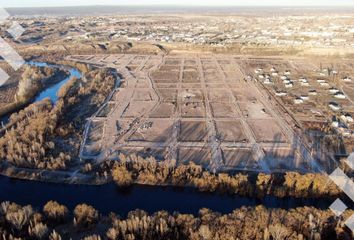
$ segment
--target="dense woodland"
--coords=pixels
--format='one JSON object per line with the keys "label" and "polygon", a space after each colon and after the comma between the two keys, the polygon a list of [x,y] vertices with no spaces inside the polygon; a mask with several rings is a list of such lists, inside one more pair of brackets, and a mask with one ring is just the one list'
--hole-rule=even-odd
{"label": "dense woodland", "polygon": [[[53,170],[63,169],[67,168],[69,164],[73,164],[72,156],[77,156],[85,119],[98,109],[114,86],[115,79],[111,69],[102,69],[98,70],[92,69],[85,72],[85,80],[72,78],[66,85],[64,85],[58,94],[59,99],[55,105],[48,99],[32,104],[23,110],[12,115],[8,124],[0,139],[0,162],[13,165],[17,167]],[[82,108],[83,105],[87,107]]]}
{"label": "dense woodland", "polygon": [[136,210],[123,217],[112,213],[108,216],[103,216],[93,207],[86,204],[78,204],[71,213],[67,207],[51,200],[41,210],[35,209],[31,206],[20,206],[14,203],[4,202],[0,204],[0,235],[4,240],[21,239],[48,239],[52,240],[71,239],[97,240],[101,239],[118,240],[189,240],[252,240],[318,240],[322,239],[331,240],[339,239],[344,240],[354,239],[352,233],[344,224],[344,220],[351,215],[354,211],[347,211],[339,219],[329,210],[319,210],[314,208],[306,207],[287,210],[279,209],[267,209],[262,206],[236,209],[231,213],[223,215],[207,209],[201,209],[197,216],[175,213],[171,214],[165,211],[160,211],[151,215],[141,210]]}

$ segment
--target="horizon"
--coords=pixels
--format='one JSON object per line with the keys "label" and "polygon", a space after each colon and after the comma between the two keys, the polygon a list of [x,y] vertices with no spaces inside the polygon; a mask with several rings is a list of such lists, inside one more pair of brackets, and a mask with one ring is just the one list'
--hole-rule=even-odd
{"label": "horizon", "polygon": [[67,0],[63,0],[59,2],[38,0],[12,0],[14,1],[3,3],[0,2],[0,6],[6,8],[19,8],[58,7],[103,7],[107,6],[122,7],[160,7],[158,6],[167,7],[354,7],[354,0],[341,0],[337,1],[327,0],[316,0],[309,2],[305,0],[299,0],[294,3],[294,1],[268,0],[251,0],[246,3],[231,1],[233,0],[196,0],[191,3],[186,0],[172,0],[168,1],[154,0],[147,0],[149,1],[139,0],[133,2],[133,3],[127,0],[121,0],[117,1],[111,0],[105,0],[104,2],[96,0],[79,0],[73,1]]}
{"label": "horizon", "polygon": [[204,7],[222,8],[229,7],[238,8],[273,8],[277,7],[286,8],[348,8],[346,7],[354,8],[354,5],[340,5],[336,6],[326,5],[222,5],[218,6],[212,5],[181,5],[175,4],[177,5],[169,4],[157,4],[135,5],[108,5],[97,4],[93,5],[69,5],[47,6],[17,6],[9,7],[7,6],[2,8],[10,9],[33,8],[64,8],[87,7],[134,7],[138,8],[143,7],[167,7],[190,8],[199,7],[206,8]]}

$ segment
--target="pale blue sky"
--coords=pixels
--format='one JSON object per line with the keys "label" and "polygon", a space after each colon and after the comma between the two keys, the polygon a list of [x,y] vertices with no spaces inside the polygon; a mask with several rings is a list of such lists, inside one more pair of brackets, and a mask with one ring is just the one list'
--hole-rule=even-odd
{"label": "pale blue sky", "polygon": [[27,7],[62,6],[96,5],[154,5],[158,4],[169,5],[201,5],[224,6],[274,6],[330,6],[354,6],[354,0],[246,0],[248,1],[242,0],[0,0],[0,7]]}

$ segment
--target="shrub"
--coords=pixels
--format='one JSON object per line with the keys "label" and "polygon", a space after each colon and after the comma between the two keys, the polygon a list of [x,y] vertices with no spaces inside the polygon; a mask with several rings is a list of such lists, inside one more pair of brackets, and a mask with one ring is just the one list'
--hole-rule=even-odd
{"label": "shrub", "polygon": [[66,218],[68,214],[68,210],[66,206],[62,205],[55,201],[50,201],[44,206],[43,211],[48,218],[55,221],[64,221]]}
{"label": "shrub", "polygon": [[77,205],[74,210],[74,223],[79,226],[86,227],[87,227],[94,224],[98,221],[99,215],[97,210],[91,206],[86,204],[79,204],[81,205]]}

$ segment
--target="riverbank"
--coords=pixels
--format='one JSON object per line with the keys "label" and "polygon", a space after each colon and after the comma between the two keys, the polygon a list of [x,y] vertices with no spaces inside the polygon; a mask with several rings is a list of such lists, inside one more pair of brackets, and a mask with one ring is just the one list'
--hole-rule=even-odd
{"label": "riverbank", "polygon": [[[214,189],[206,189],[198,187],[192,181],[183,185],[170,182],[163,182],[153,183],[140,179],[136,179],[127,186],[119,188],[110,175],[106,177],[100,177],[95,174],[84,174],[77,171],[73,172],[20,169],[12,167],[0,167],[2,178],[11,179],[16,182],[32,182],[34,185],[39,184],[51,184],[59,186],[69,186],[95,188],[104,188],[108,185],[112,186],[113,185],[120,189],[128,189],[135,186],[151,188],[165,188],[178,189],[182,190],[187,189],[192,190],[199,193],[203,193],[217,196],[222,195],[226,195],[232,197],[242,197],[262,200],[263,199],[273,198],[280,199],[283,201],[287,201],[287,199],[293,199],[292,201],[308,200],[325,201],[327,208],[336,198],[347,199],[347,197],[342,193],[335,193],[326,195],[318,193],[316,194],[312,194],[313,189],[306,189],[307,194],[296,194],[296,189],[277,184],[264,188],[264,186],[255,184],[254,179],[258,179],[257,184],[260,177],[258,176],[248,176],[249,181],[236,189],[228,189],[227,185],[217,187]],[[353,206],[348,200],[348,206]]]}
{"label": "riverbank", "polygon": [[[35,89],[35,91],[30,93],[24,98],[16,101],[5,106],[0,109],[0,120],[5,123],[12,113],[14,113],[22,109],[32,103],[44,98],[40,96],[52,97],[45,93],[49,89],[55,88],[59,85],[63,85],[67,81],[68,81],[73,74],[68,71],[71,71],[67,68],[62,66],[56,66],[57,72],[52,76],[47,79],[43,80],[41,84],[39,84],[39,88]],[[25,63],[30,66],[41,67],[48,67],[47,64],[29,61]]]}

